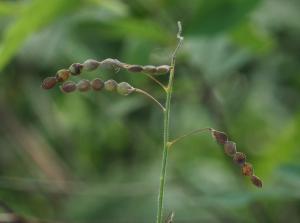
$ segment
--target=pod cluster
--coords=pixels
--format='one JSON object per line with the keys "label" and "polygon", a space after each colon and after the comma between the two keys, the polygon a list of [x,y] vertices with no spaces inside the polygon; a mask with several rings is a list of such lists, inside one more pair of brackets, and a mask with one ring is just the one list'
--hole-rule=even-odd
{"label": "pod cluster", "polygon": [[229,141],[227,135],[223,132],[217,131],[211,128],[211,132],[213,137],[216,141],[219,144],[223,146],[225,154],[231,157],[236,164],[240,166],[242,174],[249,177],[253,185],[260,188],[262,187],[262,182],[254,173],[254,169],[251,163],[247,162],[246,161],[246,156],[244,153],[240,152],[237,151],[235,142]]}
{"label": "pod cluster", "polygon": [[[130,85],[130,84],[126,82],[122,82],[118,83],[114,80],[112,79],[105,81],[99,78],[94,78],[96,79],[90,80],[92,81],[83,79],[76,83],[77,82],[71,81],[65,81],[60,87],[61,91],[64,93],[69,93],[77,91],[82,92],[86,92],[91,90],[96,91],[107,90],[105,91],[117,92],[122,95],[126,96],[130,94],[135,91],[135,88]],[[55,86],[55,84],[59,82],[56,77],[46,77],[42,83],[42,87],[47,90]]]}

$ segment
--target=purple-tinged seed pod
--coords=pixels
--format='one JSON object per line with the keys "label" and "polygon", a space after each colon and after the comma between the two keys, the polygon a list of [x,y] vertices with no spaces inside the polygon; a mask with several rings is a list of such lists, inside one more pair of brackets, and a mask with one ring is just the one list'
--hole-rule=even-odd
{"label": "purple-tinged seed pod", "polygon": [[98,91],[102,90],[104,87],[104,83],[100,78],[96,78],[91,81],[91,86],[93,90]]}
{"label": "purple-tinged seed pod", "polygon": [[242,172],[244,176],[252,176],[253,174],[253,167],[251,163],[249,163],[245,162],[242,167]]}
{"label": "purple-tinged seed pod", "polygon": [[236,143],[235,143],[231,141],[226,141],[224,145],[224,151],[228,156],[232,156],[237,152],[236,147]]}
{"label": "purple-tinged seed pod", "polygon": [[227,135],[223,132],[217,131],[213,129],[211,130],[212,136],[219,144],[224,145],[228,140],[228,139]]}
{"label": "purple-tinged seed pod", "polygon": [[47,90],[52,88],[56,85],[57,81],[55,77],[48,77],[44,79],[41,86],[43,89]]}
{"label": "purple-tinged seed pod", "polygon": [[76,63],[72,64],[69,68],[69,69],[72,75],[80,75],[82,71],[83,67],[83,65],[79,63]]}
{"label": "purple-tinged seed pod", "polygon": [[147,66],[143,66],[143,72],[150,74],[155,74],[157,72],[157,68],[155,66],[151,65],[145,65]]}
{"label": "purple-tinged seed pod", "polygon": [[127,68],[128,71],[131,72],[142,72],[143,71],[143,67],[139,65],[129,65]]}
{"label": "purple-tinged seed pod", "polygon": [[111,79],[106,81],[105,82],[104,84],[105,90],[110,91],[115,91],[117,88],[118,84],[115,80]]}
{"label": "purple-tinged seed pod", "polygon": [[256,176],[254,174],[253,176],[252,174],[251,179],[252,184],[256,186],[257,187],[262,188],[262,180]]}
{"label": "purple-tinged seed pod", "polygon": [[134,91],[134,89],[131,85],[126,82],[122,82],[118,84],[117,88],[117,92],[122,95],[126,96],[130,94]]}
{"label": "purple-tinged seed pod", "polygon": [[59,82],[63,82],[67,80],[70,76],[71,73],[70,70],[66,69],[60,69],[62,70],[58,70],[56,74],[56,80]]}
{"label": "purple-tinged seed pod", "polygon": [[86,60],[83,64],[83,70],[88,71],[92,71],[98,68],[100,64],[97,60],[91,59]]}
{"label": "purple-tinged seed pod", "polygon": [[236,152],[233,157],[233,161],[237,164],[239,165],[243,165],[246,161],[246,156],[245,154],[240,152]]}
{"label": "purple-tinged seed pod", "polygon": [[91,85],[89,81],[87,80],[80,80],[77,84],[77,89],[81,92],[85,92],[89,90],[90,90]]}
{"label": "purple-tinged seed pod", "polygon": [[60,87],[62,92],[66,93],[70,93],[76,90],[77,86],[76,88],[76,83],[72,81],[68,81],[66,82]]}
{"label": "purple-tinged seed pod", "polygon": [[159,66],[155,69],[157,70],[155,74],[161,75],[159,74],[165,74],[169,72],[170,70],[170,66],[168,65],[162,65],[160,66]]}

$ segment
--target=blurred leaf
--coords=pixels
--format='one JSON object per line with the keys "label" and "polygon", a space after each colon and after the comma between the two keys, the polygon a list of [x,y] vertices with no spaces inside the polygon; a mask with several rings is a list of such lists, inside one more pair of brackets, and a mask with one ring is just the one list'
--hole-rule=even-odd
{"label": "blurred leaf", "polygon": [[67,13],[72,10],[76,7],[79,6],[80,0],[67,1],[65,0],[52,0],[51,4],[47,4],[43,1],[38,0],[34,0],[24,11],[14,23],[9,27],[5,31],[3,35],[3,39],[0,46],[0,71],[6,65],[19,49],[28,36],[37,31],[51,22],[58,19],[62,15]]}

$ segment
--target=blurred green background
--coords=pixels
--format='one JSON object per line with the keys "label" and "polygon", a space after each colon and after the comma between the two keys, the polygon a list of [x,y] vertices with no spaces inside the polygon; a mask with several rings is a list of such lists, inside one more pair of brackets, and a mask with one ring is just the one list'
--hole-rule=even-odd
{"label": "blurred green background", "polygon": [[[38,219],[43,222],[88,223],[96,222],[131,223],[154,222],[155,218],[162,149],[162,113],[152,102],[140,95],[124,97],[111,93],[78,93],[63,95],[58,88],[46,92],[39,87],[44,77],[54,75],[57,70],[90,58],[101,60],[109,57],[133,64],[169,64],[170,55],[176,44],[177,21],[181,20],[183,25],[184,45],[178,56],[171,117],[171,137],[197,128],[212,127],[226,132],[254,165],[256,174],[264,180],[263,190],[255,188],[211,138],[209,134],[193,136],[174,147],[169,156],[165,212],[175,211],[175,222],[300,222],[300,16],[300,0],[131,0],[53,0],[49,1],[35,0],[1,0],[0,8],[0,199],[21,215],[29,219]],[[126,81],[150,92],[160,100],[165,99],[162,90],[143,75],[99,70],[93,73],[81,75],[89,79],[98,76],[104,79],[113,78],[118,81]],[[161,81],[166,81],[166,77],[160,77]]]}

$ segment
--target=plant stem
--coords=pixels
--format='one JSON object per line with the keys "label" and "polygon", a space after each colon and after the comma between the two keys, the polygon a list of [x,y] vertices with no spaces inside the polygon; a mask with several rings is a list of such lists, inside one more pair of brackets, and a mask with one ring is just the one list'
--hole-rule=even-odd
{"label": "plant stem", "polygon": [[167,165],[168,149],[169,131],[171,100],[173,88],[174,77],[175,67],[176,55],[178,50],[182,44],[183,38],[182,36],[181,38],[181,30],[182,32],[181,24],[182,23],[178,22],[178,32],[177,34],[178,42],[177,46],[172,55],[171,62],[171,67],[166,96],[165,110],[164,115],[164,119],[163,146],[163,151],[162,166],[161,170],[160,183],[158,199],[157,219],[156,223],[162,223],[163,213],[163,209],[164,189],[165,185],[166,169]]}
{"label": "plant stem", "polygon": [[156,99],[151,95],[145,91],[137,88],[134,88],[134,91],[138,93],[142,94],[146,96],[157,104],[162,110],[164,112],[166,111],[165,107]]}
{"label": "plant stem", "polygon": [[183,135],[178,137],[173,140],[169,142],[168,143],[168,147],[169,149],[176,143],[184,139],[189,136],[202,132],[206,131],[210,131],[213,129],[211,128],[202,128],[200,129],[194,130]]}

